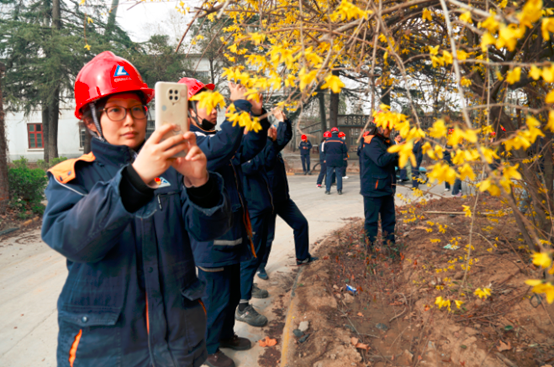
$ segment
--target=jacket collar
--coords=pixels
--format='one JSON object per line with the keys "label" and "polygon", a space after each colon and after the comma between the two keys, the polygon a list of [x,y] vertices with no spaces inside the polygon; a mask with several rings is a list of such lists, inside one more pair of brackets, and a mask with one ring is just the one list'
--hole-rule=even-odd
{"label": "jacket collar", "polygon": [[[92,151],[97,160],[105,164],[116,165],[120,166],[125,165],[129,163],[134,161],[136,154],[132,149],[124,145],[113,145],[98,139],[93,138],[91,141],[91,145]],[[142,144],[139,148],[139,152],[142,146]]]}

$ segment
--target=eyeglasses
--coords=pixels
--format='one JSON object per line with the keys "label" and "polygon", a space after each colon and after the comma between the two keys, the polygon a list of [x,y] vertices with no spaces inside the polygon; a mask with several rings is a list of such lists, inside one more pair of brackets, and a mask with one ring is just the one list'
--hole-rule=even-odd
{"label": "eyeglasses", "polygon": [[109,119],[115,122],[121,121],[125,119],[127,115],[127,111],[130,111],[132,117],[136,119],[145,119],[147,116],[147,106],[139,105],[128,108],[120,107],[122,106],[111,106],[102,110],[106,113]]}

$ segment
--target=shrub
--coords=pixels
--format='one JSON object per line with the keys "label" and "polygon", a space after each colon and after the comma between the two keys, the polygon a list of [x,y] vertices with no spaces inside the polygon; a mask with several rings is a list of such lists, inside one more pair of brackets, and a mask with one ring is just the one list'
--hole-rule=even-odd
{"label": "shrub", "polygon": [[67,160],[67,157],[57,157],[59,158],[54,158],[49,162],[47,162],[43,160],[38,160],[37,162],[37,166],[41,169],[45,171],[63,161]]}
{"label": "shrub", "polygon": [[40,168],[32,169],[27,166],[28,160],[21,156],[21,159],[13,162],[13,168],[9,168],[8,175],[10,198],[10,206],[21,213],[23,213],[29,210],[37,214],[42,214],[44,207],[41,203],[44,197],[44,192],[47,182],[47,178],[44,171]]}

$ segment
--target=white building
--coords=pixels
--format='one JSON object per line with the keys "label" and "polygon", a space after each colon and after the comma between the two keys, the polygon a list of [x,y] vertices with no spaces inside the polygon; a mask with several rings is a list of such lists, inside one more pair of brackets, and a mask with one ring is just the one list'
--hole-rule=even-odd
{"label": "white building", "polygon": [[[23,112],[5,114],[5,120],[8,145],[8,158],[10,161],[18,159],[22,156],[33,162],[44,158],[42,123],[41,111],[35,111],[25,118]],[[58,132],[58,148],[59,156],[70,158],[78,157],[83,154],[84,134],[84,130],[80,131],[78,124],[78,120],[74,115],[74,109],[68,108],[70,106],[64,106],[64,108],[60,108],[61,115],[59,119]]]}

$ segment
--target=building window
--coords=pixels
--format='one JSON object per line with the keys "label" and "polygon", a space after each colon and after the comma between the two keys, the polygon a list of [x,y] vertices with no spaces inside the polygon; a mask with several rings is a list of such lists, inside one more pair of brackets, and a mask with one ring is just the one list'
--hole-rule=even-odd
{"label": "building window", "polygon": [[28,136],[29,148],[31,149],[44,148],[43,141],[43,137],[42,124],[28,124]]}

